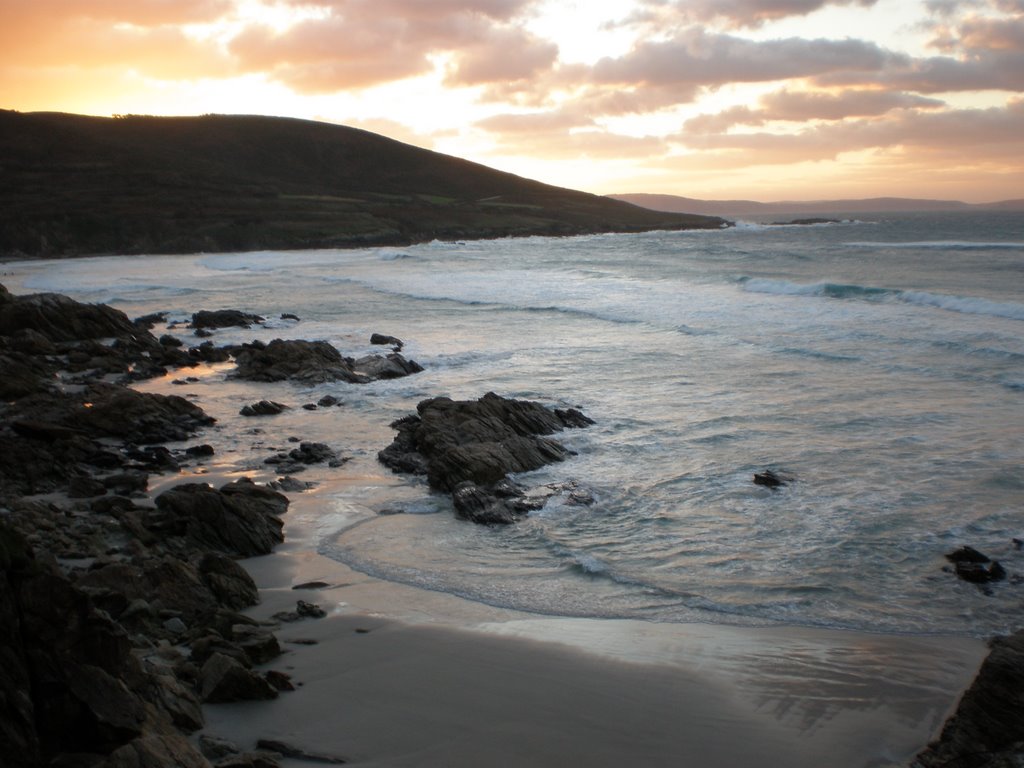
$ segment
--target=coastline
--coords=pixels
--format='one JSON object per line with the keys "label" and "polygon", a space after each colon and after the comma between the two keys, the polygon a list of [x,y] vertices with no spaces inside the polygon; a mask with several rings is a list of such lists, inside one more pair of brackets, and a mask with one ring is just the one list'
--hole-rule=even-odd
{"label": "coastline", "polygon": [[[688,760],[739,766],[761,764],[766,756],[789,766],[905,765],[936,735],[987,654],[984,641],[960,637],[920,637],[782,626],[757,628],[615,620],[543,618],[371,578],[313,552],[316,538],[303,528],[317,518],[318,491],[292,495],[285,541],[272,553],[244,561],[263,602],[247,613],[266,633],[269,618],[304,597],[326,608],[328,617],[274,627],[286,653],[271,662],[275,672],[285,668],[299,689],[284,693],[276,703],[205,704],[206,724],[201,733],[232,740],[250,751],[259,739],[282,740],[312,754],[338,755],[365,765],[563,764],[568,754],[594,765],[667,764]],[[179,483],[200,479],[218,484],[245,474],[264,481],[263,473],[226,468],[158,475],[146,490],[150,501]],[[19,437],[60,444],[88,422],[78,416],[67,424],[20,421]],[[154,354],[158,347],[104,308],[101,318]],[[102,553],[120,561],[72,566],[80,574],[126,564],[131,546]],[[160,642],[182,634],[171,609],[152,628]],[[138,443],[176,443],[183,427],[175,415],[162,436],[138,435]],[[94,352],[116,368],[137,357],[138,351]],[[138,514],[145,529],[149,507],[136,507],[125,497],[128,523]],[[76,511],[104,514],[109,502],[79,502]],[[43,340],[22,333],[21,345],[44,348]],[[328,586],[296,592],[293,587],[316,579]],[[161,402],[159,393],[136,389],[141,398]],[[127,608],[105,592],[100,595],[121,612]],[[99,414],[91,401],[79,413]],[[297,765],[305,761],[284,757],[280,764]],[[331,475],[333,484],[358,483]],[[161,461],[158,450],[144,460]]]}
{"label": "coastline", "polygon": [[[771,761],[789,766],[904,766],[933,738],[974,676],[986,653],[984,641],[960,637],[915,637],[793,627],[655,624],[640,621],[543,617],[471,603],[460,598],[376,580],[310,551],[301,525],[316,505],[315,496],[292,502],[285,543],[272,554],[244,562],[260,589],[261,604],[247,612],[259,620],[289,607],[299,594],[327,609],[327,618],[282,627],[277,633],[287,653],[278,659],[298,687],[276,701],[206,705],[206,733],[250,749],[259,738],[285,741],[311,753],[337,755],[354,764],[373,766],[563,765],[567,759],[595,766],[694,764],[752,766]],[[314,581],[330,585],[314,591],[294,591],[292,586]],[[284,759],[281,765],[299,767],[303,761]]]}

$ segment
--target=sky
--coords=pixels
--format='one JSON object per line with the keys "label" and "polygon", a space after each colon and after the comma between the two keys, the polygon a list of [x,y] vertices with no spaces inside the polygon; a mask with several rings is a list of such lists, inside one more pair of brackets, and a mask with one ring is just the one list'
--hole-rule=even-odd
{"label": "sky", "polygon": [[0,108],[105,115],[260,114],[306,118],[354,126],[546,182],[602,194],[646,192],[710,199],[800,200],[898,196],[987,202],[1024,196],[1024,0],[422,0],[0,0]]}

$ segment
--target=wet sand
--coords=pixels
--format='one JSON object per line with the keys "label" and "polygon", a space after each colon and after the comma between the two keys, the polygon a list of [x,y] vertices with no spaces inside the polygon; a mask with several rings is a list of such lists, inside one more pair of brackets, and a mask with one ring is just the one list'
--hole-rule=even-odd
{"label": "wet sand", "polygon": [[[371,766],[720,766],[855,767],[905,765],[937,732],[978,669],[987,649],[981,639],[900,636],[794,627],[737,627],[702,624],[656,624],[642,621],[548,618],[475,604],[456,597],[372,579],[310,551],[301,525],[315,512],[316,496],[305,494],[296,501],[287,543],[274,554],[244,562],[261,588],[263,603],[250,612],[259,619],[291,607],[301,598],[328,609],[328,618],[282,625],[278,635],[287,653],[268,666],[290,673],[298,688],[275,701],[207,706],[207,732],[251,749],[259,737],[285,741],[308,751],[337,755],[352,764]],[[330,586],[309,590],[292,590],[292,586],[315,580]],[[309,764],[286,758],[286,767]]]}

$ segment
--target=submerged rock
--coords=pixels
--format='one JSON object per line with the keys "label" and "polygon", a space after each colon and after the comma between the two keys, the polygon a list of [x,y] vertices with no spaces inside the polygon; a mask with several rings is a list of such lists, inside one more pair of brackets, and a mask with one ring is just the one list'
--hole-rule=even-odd
{"label": "submerged rock", "polygon": [[773,489],[784,486],[794,479],[790,476],[777,473],[770,469],[753,475],[753,483]]}
{"label": "submerged rock", "polygon": [[988,556],[969,546],[965,545],[945,556],[948,560],[954,564],[954,572],[960,579],[977,584],[986,584],[990,582],[1004,580],[1007,575],[1002,565],[997,561],[992,561]]}
{"label": "submerged rock", "polygon": [[288,409],[288,406],[275,401],[262,400],[255,403],[246,405],[239,411],[240,415],[247,417],[277,415]]}

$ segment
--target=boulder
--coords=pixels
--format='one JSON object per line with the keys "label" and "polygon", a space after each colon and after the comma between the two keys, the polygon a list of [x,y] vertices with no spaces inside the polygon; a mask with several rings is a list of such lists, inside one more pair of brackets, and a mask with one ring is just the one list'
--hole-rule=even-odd
{"label": "boulder", "polygon": [[324,341],[290,340],[276,339],[265,345],[256,342],[242,346],[235,354],[237,368],[233,376],[245,380],[269,382],[291,380],[307,383],[320,383],[339,380],[354,383],[365,380],[353,370],[351,360],[345,358],[331,345]]}
{"label": "boulder", "polygon": [[288,498],[273,490],[237,481],[217,490],[206,484],[190,483],[175,486],[156,497],[155,504],[165,518],[158,522],[163,529],[183,536],[195,546],[241,557],[268,554],[279,543],[283,541],[283,523],[279,516],[287,509]]}
{"label": "boulder", "polygon": [[1002,565],[997,561],[993,561],[987,556],[972,547],[965,545],[950,553],[946,554],[946,558],[954,564],[954,572],[960,579],[973,583],[984,584],[1005,579],[1007,574]]}
{"label": "boulder", "polygon": [[198,329],[236,327],[248,328],[252,325],[261,323],[265,320],[260,316],[231,309],[221,310],[200,310],[192,315],[192,327]]}
{"label": "boulder", "polygon": [[395,352],[401,351],[404,345],[403,341],[393,336],[381,334],[376,332],[371,334],[370,341],[370,345],[383,345],[392,346]]}
{"label": "boulder", "polygon": [[335,468],[343,465],[347,460],[325,444],[312,442],[301,442],[299,447],[287,452],[280,452],[266,459],[264,463],[278,466],[278,470],[284,473],[294,473],[303,471],[308,465],[320,463],[327,463],[329,467]]}
{"label": "boulder", "polygon": [[200,697],[204,703],[210,703],[272,699],[278,697],[278,691],[261,676],[230,657],[219,653],[215,653],[202,665]]}
{"label": "boulder", "polygon": [[422,401],[417,408],[417,416],[407,417],[391,424],[399,432],[392,444],[378,454],[380,461],[397,472],[424,471],[432,488],[451,492],[461,483],[469,481],[482,486],[494,484],[510,473],[534,470],[550,463],[564,460],[572,452],[545,436],[579,424],[593,422],[575,410],[563,411],[564,417],[536,402],[505,399],[491,392],[476,401],[456,401],[443,397]]}
{"label": "boulder", "polygon": [[385,356],[369,356],[356,360],[342,356],[340,352],[326,341],[289,340],[276,339],[265,345],[259,342],[243,345],[235,351],[236,370],[232,376],[240,379],[267,382],[290,380],[306,383],[322,383],[332,381],[342,381],[350,383],[365,383],[378,379],[406,376],[423,370],[419,365],[395,353]]}
{"label": "boulder", "polygon": [[220,603],[234,610],[240,610],[260,603],[258,590],[250,574],[233,559],[219,552],[206,552],[199,561],[198,568],[204,582]]}
{"label": "boulder", "polygon": [[508,474],[535,470],[547,464],[564,460],[572,452],[546,436],[569,427],[586,426],[594,422],[576,409],[550,410],[536,402],[511,400],[489,393],[476,401],[456,401],[442,397],[423,401],[418,405],[417,414],[394,422],[392,426],[398,432],[392,444],[378,454],[379,460],[394,471],[426,475],[430,487],[453,493],[453,503],[458,514],[467,519],[486,524],[511,522],[538,507],[506,480]]}
{"label": "boulder", "polygon": [[257,416],[261,416],[278,415],[289,407],[276,401],[262,400],[255,403],[246,405],[239,411],[240,415],[248,417]]}

